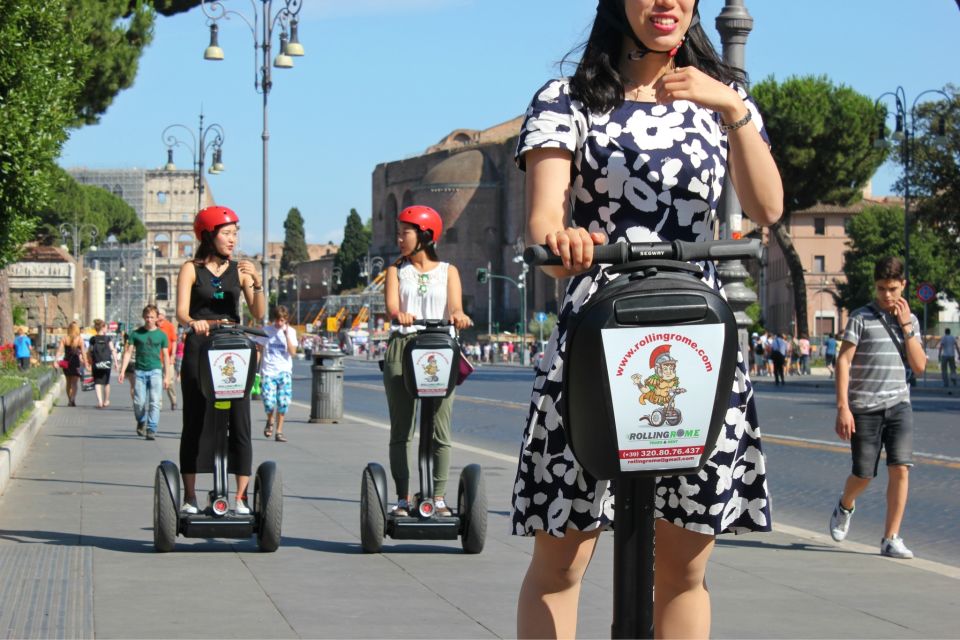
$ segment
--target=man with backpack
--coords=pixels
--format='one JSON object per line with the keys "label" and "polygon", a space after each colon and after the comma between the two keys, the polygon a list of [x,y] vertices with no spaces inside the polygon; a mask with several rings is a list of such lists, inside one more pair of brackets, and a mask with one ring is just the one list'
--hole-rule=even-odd
{"label": "man with backpack", "polygon": [[914,554],[905,545],[899,534],[908,494],[908,474],[912,461],[913,418],[906,368],[920,374],[926,366],[926,355],[917,329],[920,325],[902,295],[905,285],[903,261],[895,257],[885,257],[875,264],[875,300],[851,313],[839,350],[836,363],[837,433],[840,439],[851,443],[852,471],[830,519],[830,532],[834,540],[841,541],[847,536],[856,501],[876,475],[881,452],[885,449],[888,474],[886,521],[880,551],[885,556],[909,560]]}

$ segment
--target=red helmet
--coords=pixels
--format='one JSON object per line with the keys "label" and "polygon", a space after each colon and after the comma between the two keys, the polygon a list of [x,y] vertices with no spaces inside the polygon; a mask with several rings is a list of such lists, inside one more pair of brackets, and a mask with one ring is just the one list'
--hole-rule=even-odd
{"label": "red helmet", "polygon": [[443,226],[441,218],[437,211],[430,207],[421,205],[414,205],[406,208],[399,213],[397,221],[412,224],[422,231],[432,231],[432,242],[437,244],[442,233]]}
{"label": "red helmet", "polygon": [[197,240],[201,240],[202,232],[207,231],[213,233],[216,228],[224,225],[239,222],[239,218],[235,212],[229,208],[221,206],[212,206],[202,209],[196,216],[194,222],[194,229]]}

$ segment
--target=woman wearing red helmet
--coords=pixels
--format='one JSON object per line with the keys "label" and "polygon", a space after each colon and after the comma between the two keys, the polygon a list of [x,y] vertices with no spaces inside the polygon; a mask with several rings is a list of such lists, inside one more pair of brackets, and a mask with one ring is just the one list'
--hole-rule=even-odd
{"label": "woman wearing red helmet", "polygon": [[[385,386],[391,422],[389,450],[391,471],[397,488],[398,501],[393,513],[407,516],[409,507],[409,482],[410,476],[409,445],[413,435],[416,401],[406,393],[402,377],[402,357],[405,345],[417,331],[416,320],[446,318],[459,330],[473,325],[471,319],[463,313],[460,276],[456,267],[437,258],[436,245],[442,233],[442,220],[434,209],[424,206],[412,206],[402,210],[398,217],[397,243],[402,257],[387,269],[384,292],[386,308],[393,325],[393,332],[389,341],[383,368]],[[450,460],[450,425],[454,393],[440,402],[435,418],[433,480],[437,515],[452,515],[444,499]]]}
{"label": "woman wearing red helmet", "polygon": [[[194,329],[185,342],[181,373],[183,412],[183,427],[180,449],[180,469],[183,477],[184,493],[183,512],[198,513],[195,488],[199,448],[206,403],[200,391],[200,348],[208,337],[211,321],[220,319],[240,323],[239,303],[242,295],[254,318],[262,318],[266,308],[261,277],[254,264],[247,260],[234,261],[230,259],[237,245],[239,217],[228,207],[212,206],[200,211],[194,220],[194,230],[199,244],[193,258],[184,263],[179,273],[177,284],[177,318],[180,324]],[[237,488],[234,511],[242,516],[251,513],[245,499],[252,466],[249,398],[232,402],[228,443],[228,472],[236,474]]]}

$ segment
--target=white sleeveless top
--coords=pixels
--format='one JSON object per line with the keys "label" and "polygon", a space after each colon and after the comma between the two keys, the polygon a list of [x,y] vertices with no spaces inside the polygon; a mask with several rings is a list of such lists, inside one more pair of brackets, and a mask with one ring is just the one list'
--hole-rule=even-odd
{"label": "white sleeveless top", "polygon": [[[405,261],[398,269],[400,311],[413,314],[417,319],[448,319],[447,302],[447,280],[449,263],[441,262],[434,268],[428,272],[420,273],[409,261]],[[403,334],[417,332],[417,326],[406,327],[396,324],[393,329]]]}

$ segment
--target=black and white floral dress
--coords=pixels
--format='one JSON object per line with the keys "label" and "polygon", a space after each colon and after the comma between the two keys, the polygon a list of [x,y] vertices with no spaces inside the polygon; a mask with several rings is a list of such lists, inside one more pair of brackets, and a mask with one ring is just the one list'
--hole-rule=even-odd
{"label": "black and white floral dress", "polygon": [[[659,104],[628,101],[607,114],[588,114],[579,102],[570,98],[567,79],[550,80],[534,96],[521,131],[515,159],[523,170],[525,152],[537,148],[568,149],[573,157],[571,176],[574,224],[587,230],[605,232],[611,241],[705,240],[714,238],[716,211],[726,170],[727,141],[717,113],[688,101]],[[568,317],[613,278],[598,267],[570,280],[560,311],[559,319],[537,371],[513,494],[512,529],[516,535],[532,535],[539,529],[561,538],[568,529],[587,531],[610,526],[614,515],[613,483],[594,479],[578,465],[569,447],[559,411]],[[741,353],[723,429],[708,462],[698,474],[657,479],[655,515],[693,531],[711,535],[771,530],[770,506],[752,386]],[[753,101],[738,87],[764,140],[768,139]],[[720,289],[715,266],[708,261],[704,266],[704,282]]]}

